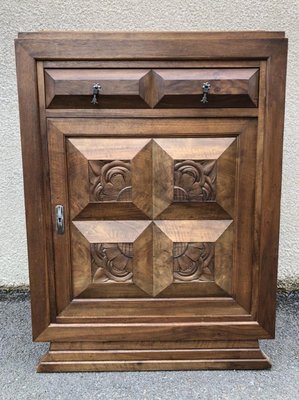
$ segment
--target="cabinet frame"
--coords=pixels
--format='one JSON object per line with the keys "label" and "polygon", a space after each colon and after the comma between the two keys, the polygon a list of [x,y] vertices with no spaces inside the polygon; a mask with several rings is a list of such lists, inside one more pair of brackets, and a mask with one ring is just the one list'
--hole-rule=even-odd
{"label": "cabinet frame", "polygon": [[[208,109],[190,110],[183,116],[212,117],[258,117],[257,162],[260,166],[255,200],[256,204],[255,227],[255,262],[253,267],[255,278],[258,283],[254,290],[255,321],[214,323],[225,331],[221,339],[240,339],[246,330],[246,339],[273,338],[275,331],[275,313],[281,184],[282,150],[287,49],[287,40],[282,32],[181,33],[50,33],[21,33],[16,40],[16,54],[23,163],[25,199],[32,314],[32,334],[35,341],[52,340],[57,331],[57,339],[69,338],[68,326],[55,323],[56,310],[53,256],[49,171],[46,129],[46,118],[50,117],[80,115],[102,117],[104,112],[91,110],[69,110],[65,113],[61,110],[46,110],[43,78],[44,66],[62,65],[75,66],[80,62],[94,67],[95,64],[107,62],[114,66],[125,65],[130,62],[136,62],[136,66],[145,65],[175,65],[181,63],[221,62],[226,65],[236,62],[260,66],[259,106],[257,110],[235,109],[216,110]],[[173,116],[173,110],[147,110],[140,112],[139,117]],[[213,331],[213,327],[205,328],[202,322],[195,329],[194,341],[206,329]],[[123,111],[111,110],[104,116],[109,117],[129,115]],[[77,325],[78,338],[84,330],[83,326]]]}

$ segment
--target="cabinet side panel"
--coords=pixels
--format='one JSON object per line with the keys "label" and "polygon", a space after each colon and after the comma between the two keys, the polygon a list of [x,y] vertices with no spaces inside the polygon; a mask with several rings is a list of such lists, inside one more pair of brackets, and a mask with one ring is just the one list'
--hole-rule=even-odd
{"label": "cabinet side panel", "polygon": [[43,186],[43,171],[42,148],[39,123],[36,64],[34,59],[26,52],[18,42],[16,42],[16,61],[18,84],[20,119],[21,137],[23,161],[26,220],[28,244],[28,252],[30,275],[31,301],[32,307],[32,332],[34,340],[43,331],[46,329],[50,322],[50,313],[48,283],[47,260],[47,235],[45,227],[44,193]]}
{"label": "cabinet side panel", "polygon": [[260,272],[259,293],[258,320],[262,327],[274,338],[275,330],[275,320],[276,298],[279,231],[282,159],[284,115],[285,88],[287,53],[287,39],[273,51],[273,55],[268,59],[267,66],[267,81],[264,146],[263,159],[262,207],[261,216],[260,247]]}

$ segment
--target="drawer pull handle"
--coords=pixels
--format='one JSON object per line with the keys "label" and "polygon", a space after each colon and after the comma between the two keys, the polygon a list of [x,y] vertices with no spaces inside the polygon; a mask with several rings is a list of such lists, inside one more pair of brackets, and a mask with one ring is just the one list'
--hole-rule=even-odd
{"label": "drawer pull handle", "polygon": [[92,97],[91,104],[98,104],[98,100],[97,99],[99,94],[102,89],[100,85],[97,83],[93,85]]}
{"label": "drawer pull handle", "polygon": [[202,86],[203,90],[203,95],[201,101],[201,102],[205,104],[206,103],[208,103],[208,99],[207,96],[211,86],[209,82],[204,82]]}

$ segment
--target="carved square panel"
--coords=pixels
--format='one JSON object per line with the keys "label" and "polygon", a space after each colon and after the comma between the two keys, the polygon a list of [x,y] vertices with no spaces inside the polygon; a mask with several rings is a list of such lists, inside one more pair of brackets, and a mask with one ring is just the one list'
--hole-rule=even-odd
{"label": "carved square panel", "polygon": [[188,160],[176,160],[174,164],[174,202],[197,202],[216,201],[216,160],[206,160],[202,161]]}
{"label": "carved square panel", "polygon": [[172,172],[173,178],[169,180],[169,186],[173,185],[172,192],[172,198],[170,202],[169,207],[165,209],[158,215],[158,219],[208,219],[217,216],[224,219],[232,218],[234,214],[234,199],[235,183],[237,167],[237,143],[235,137],[225,137],[223,138],[191,138],[155,139],[156,143],[167,154],[171,157],[172,163]]}
{"label": "carved square panel", "polygon": [[173,284],[185,285],[185,294],[192,292],[190,284],[205,283],[212,283],[223,290],[223,293],[231,294],[232,283],[233,243],[233,221],[229,220],[202,220],[198,221],[186,220],[164,220],[162,221],[155,221],[156,226],[170,239],[172,248],[173,270]]}
{"label": "carved square panel", "polygon": [[207,281],[214,281],[215,244],[214,243],[204,242],[199,243],[187,242],[176,242],[173,244],[174,274],[174,282]]}
{"label": "carved square panel", "polygon": [[71,218],[105,218],[118,219],[127,218],[128,214],[137,219],[146,219],[147,215],[133,203],[133,193],[137,190],[132,186],[137,179],[133,176],[142,174],[142,167],[134,162],[134,167],[132,162],[137,154],[143,154],[150,139],[125,139],[87,138],[69,138],[67,141],[67,160],[69,183],[70,208]]}
{"label": "carved square panel", "polygon": [[130,161],[114,160],[109,161],[88,161],[89,171],[90,195],[90,201],[94,202],[113,201],[120,202],[118,201],[131,202],[132,200],[132,189],[131,166]]}
{"label": "carved square panel", "polygon": [[93,283],[114,282],[132,282],[133,247],[133,243],[95,243],[90,245],[91,253],[91,265],[92,281]]}

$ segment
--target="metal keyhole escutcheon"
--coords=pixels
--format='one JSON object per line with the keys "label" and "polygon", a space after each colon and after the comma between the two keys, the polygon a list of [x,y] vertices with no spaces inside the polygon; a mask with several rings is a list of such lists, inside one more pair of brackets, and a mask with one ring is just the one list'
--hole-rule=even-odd
{"label": "metal keyhole escutcheon", "polygon": [[62,205],[58,205],[55,207],[56,223],[56,230],[57,234],[61,234],[60,235],[64,234],[64,208]]}

